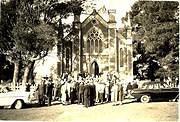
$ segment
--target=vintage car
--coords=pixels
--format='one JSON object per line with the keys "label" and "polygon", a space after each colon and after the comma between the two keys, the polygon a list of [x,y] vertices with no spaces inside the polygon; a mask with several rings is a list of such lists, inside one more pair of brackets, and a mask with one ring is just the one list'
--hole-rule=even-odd
{"label": "vintage car", "polygon": [[151,101],[158,100],[178,100],[179,98],[179,89],[177,88],[172,88],[165,82],[147,82],[143,83],[143,84],[141,88],[133,89],[131,93],[131,95],[139,101],[141,101],[143,103],[147,103]]}
{"label": "vintage car", "polygon": [[34,98],[34,97],[32,93],[19,90],[13,91],[9,89],[11,88],[5,87],[1,87],[0,90],[0,105],[1,107],[5,107],[19,109],[23,108],[26,104],[29,104],[33,102]]}

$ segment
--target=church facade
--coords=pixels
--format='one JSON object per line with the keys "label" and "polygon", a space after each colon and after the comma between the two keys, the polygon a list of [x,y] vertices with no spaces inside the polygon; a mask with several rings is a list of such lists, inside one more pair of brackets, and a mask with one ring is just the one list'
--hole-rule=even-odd
{"label": "church facade", "polygon": [[73,30],[65,38],[62,45],[57,50],[62,53],[58,53],[59,61],[57,67],[57,75],[61,75],[66,72],[69,73],[82,73],[80,74],[87,73],[93,75],[97,75],[105,73],[117,72],[124,78],[133,78],[133,64],[132,43],[131,28],[130,24],[125,27],[126,32],[125,36],[122,36],[121,31],[116,28],[116,21],[115,17],[116,11],[114,10],[108,10],[108,21],[103,18],[95,9],[83,22],[80,22],[80,12],[76,11],[74,13]]}

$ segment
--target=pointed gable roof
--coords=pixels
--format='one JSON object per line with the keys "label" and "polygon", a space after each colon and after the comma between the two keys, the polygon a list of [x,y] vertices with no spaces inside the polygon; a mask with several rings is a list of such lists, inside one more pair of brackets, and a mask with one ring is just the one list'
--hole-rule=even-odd
{"label": "pointed gable roof", "polygon": [[100,16],[98,12],[94,9],[92,13],[82,22],[82,27],[86,26],[90,21],[94,20],[95,19],[100,21],[98,22],[101,22],[104,26],[108,28],[108,23],[101,17],[103,16]]}

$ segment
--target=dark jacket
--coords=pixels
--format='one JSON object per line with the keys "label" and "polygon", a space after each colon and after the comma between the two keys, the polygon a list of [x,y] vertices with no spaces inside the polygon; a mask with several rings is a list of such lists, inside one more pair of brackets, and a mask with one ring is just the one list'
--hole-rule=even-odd
{"label": "dark jacket", "polygon": [[45,87],[46,89],[46,85],[44,84],[39,84],[37,88],[38,94],[39,95],[44,96],[46,91]]}
{"label": "dark jacket", "polygon": [[47,97],[52,97],[53,84],[52,83],[48,83],[50,84],[47,84],[46,88],[47,92],[46,93]]}
{"label": "dark jacket", "polygon": [[85,85],[84,88],[84,96],[85,98],[89,98],[90,96],[90,86],[89,85]]}
{"label": "dark jacket", "polygon": [[80,84],[79,87],[79,92],[81,95],[84,91],[84,84]]}

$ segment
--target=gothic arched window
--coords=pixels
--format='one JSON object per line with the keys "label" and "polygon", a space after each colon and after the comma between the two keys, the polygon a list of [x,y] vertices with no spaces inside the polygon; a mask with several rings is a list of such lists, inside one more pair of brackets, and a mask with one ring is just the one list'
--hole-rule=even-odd
{"label": "gothic arched window", "polygon": [[127,68],[127,48],[124,48],[124,62]]}
{"label": "gothic arched window", "polygon": [[123,59],[123,50],[124,49],[120,48],[120,67],[123,67],[123,62],[124,64]]}
{"label": "gothic arched window", "polygon": [[90,41],[90,53],[93,53],[94,51],[94,40],[92,38]]}
{"label": "gothic arched window", "polygon": [[102,46],[103,48],[103,46],[101,38],[99,41],[99,52],[101,53],[103,50]]}
{"label": "gothic arched window", "polygon": [[99,29],[95,28],[94,28],[90,30],[88,34],[87,41],[87,47],[86,45],[87,49],[86,48],[87,52],[88,53],[101,53],[102,51],[102,42],[103,34]]}

